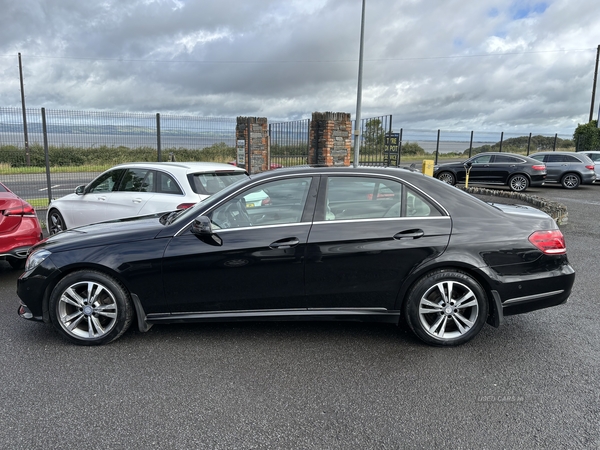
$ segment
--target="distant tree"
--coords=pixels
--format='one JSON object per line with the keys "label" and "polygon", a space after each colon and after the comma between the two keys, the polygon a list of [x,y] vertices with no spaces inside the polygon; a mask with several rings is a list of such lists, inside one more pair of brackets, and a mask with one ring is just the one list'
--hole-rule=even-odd
{"label": "distant tree", "polygon": [[382,122],[379,118],[374,118],[366,121],[365,128],[363,136],[364,142],[364,153],[373,153],[383,148],[385,141],[385,131],[382,126]]}
{"label": "distant tree", "polygon": [[573,136],[573,139],[576,147],[576,151],[595,150],[600,150],[600,130],[597,125],[598,125],[597,120],[593,120],[586,124],[578,124]]}
{"label": "distant tree", "polygon": [[424,155],[425,151],[421,146],[416,143],[405,142],[407,143],[403,143],[401,150],[402,155]]}

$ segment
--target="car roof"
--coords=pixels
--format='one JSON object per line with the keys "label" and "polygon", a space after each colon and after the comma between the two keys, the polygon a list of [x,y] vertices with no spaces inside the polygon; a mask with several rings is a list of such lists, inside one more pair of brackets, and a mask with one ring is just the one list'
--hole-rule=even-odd
{"label": "car roof", "polygon": [[582,159],[580,159],[582,163],[584,163],[588,164],[593,161],[583,152],[578,152],[558,151],[548,151],[544,152],[537,152],[531,155],[531,156],[538,155],[566,155],[575,156]]}
{"label": "car roof", "polygon": [[189,173],[214,172],[221,171],[237,172],[244,173],[246,169],[228,164],[212,162],[134,162],[130,163],[125,163],[115,166],[110,169],[119,168],[146,168],[161,169],[180,172]]}

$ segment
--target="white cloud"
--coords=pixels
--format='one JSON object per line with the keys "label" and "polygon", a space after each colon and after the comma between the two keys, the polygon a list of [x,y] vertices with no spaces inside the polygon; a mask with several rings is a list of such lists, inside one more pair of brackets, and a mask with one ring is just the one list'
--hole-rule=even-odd
{"label": "white cloud", "polygon": [[[361,2],[357,0],[219,0],[147,0],[88,2],[73,0],[0,0],[0,106],[20,106],[17,53],[23,54],[27,106],[66,109],[154,112],[219,116],[258,115],[276,119],[307,117],[314,111],[355,111]],[[395,123],[406,128],[517,129],[528,131],[569,133],[588,118],[596,50],[600,37],[594,1],[432,0],[393,1],[367,0],[362,117],[393,113]]]}

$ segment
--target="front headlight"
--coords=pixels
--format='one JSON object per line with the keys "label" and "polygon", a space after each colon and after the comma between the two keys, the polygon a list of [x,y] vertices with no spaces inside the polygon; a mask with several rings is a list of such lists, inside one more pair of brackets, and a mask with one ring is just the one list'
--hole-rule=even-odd
{"label": "front headlight", "polygon": [[28,257],[25,266],[25,272],[33,269],[43,262],[51,253],[50,251],[46,250],[41,250],[31,253]]}

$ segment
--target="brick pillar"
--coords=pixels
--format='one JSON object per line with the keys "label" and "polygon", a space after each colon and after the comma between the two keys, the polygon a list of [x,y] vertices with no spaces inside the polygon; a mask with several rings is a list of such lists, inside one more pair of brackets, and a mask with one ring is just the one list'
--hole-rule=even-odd
{"label": "brick pillar", "polygon": [[312,116],[310,132],[310,147],[308,161],[309,164],[314,164],[330,166],[350,166],[351,144],[351,115],[348,113],[339,113],[327,112],[323,113],[315,112]]}
{"label": "brick pillar", "polygon": [[254,174],[269,170],[269,163],[270,157],[269,153],[268,130],[268,123],[267,118],[251,117],[237,117],[236,132],[236,137],[238,153],[243,148],[243,153],[244,157],[242,162],[238,156],[238,162],[240,166],[245,168],[249,173]]}

